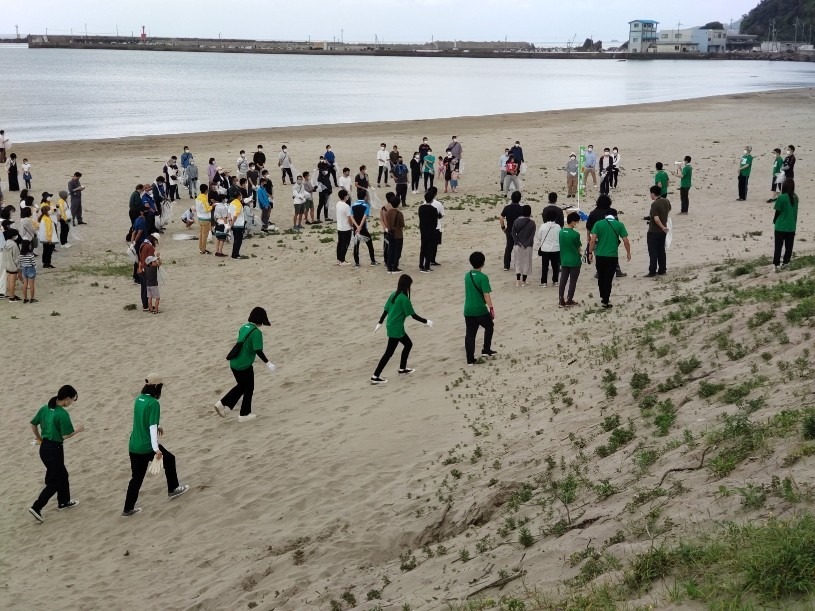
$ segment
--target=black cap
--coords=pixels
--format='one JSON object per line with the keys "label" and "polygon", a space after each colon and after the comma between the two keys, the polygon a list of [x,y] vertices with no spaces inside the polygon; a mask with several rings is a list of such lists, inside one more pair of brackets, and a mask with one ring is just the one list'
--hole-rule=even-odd
{"label": "black cap", "polygon": [[267,314],[264,308],[260,307],[255,307],[250,313],[248,320],[248,322],[254,323],[255,325],[270,326],[270,322],[268,318]]}
{"label": "black cap", "polygon": [[44,192],[43,191],[42,196],[43,199],[53,197],[53,194],[48,192]]}

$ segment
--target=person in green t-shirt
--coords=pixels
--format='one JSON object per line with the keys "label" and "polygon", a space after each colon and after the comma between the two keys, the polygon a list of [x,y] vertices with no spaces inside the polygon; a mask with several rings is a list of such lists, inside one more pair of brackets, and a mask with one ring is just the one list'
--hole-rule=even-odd
{"label": "person in green t-shirt", "polygon": [[[577,281],[580,274],[582,264],[581,255],[581,244],[580,233],[574,229],[579,224],[580,216],[577,212],[570,212],[566,219],[566,226],[559,233],[561,271],[559,288],[559,307],[567,307],[580,306],[579,302],[574,301],[574,297]],[[568,292],[565,291],[568,283]]]}
{"label": "person in green t-shirt", "polygon": [[[620,242],[624,243],[629,263],[631,259],[630,243],[625,225],[613,216],[609,215],[603,219],[595,222],[592,228],[589,246],[589,254],[595,255],[599,293],[601,301],[602,308],[611,308],[610,297],[613,282],[618,262],[618,251]],[[601,202],[598,198],[598,207]]]}
{"label": "person in green t-shirt", "polygon": [[746,201],[748,188],[748,184],[752,166],[753,158],[751,153],[752,151],[752,146],[746,146],[740,159],[738,177],[738,201]]}
{"label": "person in green t-shirt", "polygon": [[238,400],[242,399],[238,422],[247,422],[257,418],[252,411],[252,401],[254,389],[254,373],[253,366],[256,356],[264,362],[268,370],[273,374],[276,370],[276,366],[270,362],[263,351],[263,337],[259,326],[271,326],[265,308],[255,307],[250,313],[247,323],[241,326],[238,332],[237,342],[228,356],[231,370],[236,381],[236,385],[232,388],[214,406],[216,412],[219,416],[223,417],[236,406]]}
{"label": "person in green t-shirt", "polygon": [[[798,205],[798,197],[795,193],[795,180],[787,178],[782,185],[782,191],[774,205],[775,214],[774,218],[775,240],[775,245],[773,263],[777,272],[781,271],[782,267],[788,265],[791,259],[797,225]],[[783,264],[781,257],[782,245],[784,249]]]}
{"label": "person in green t-shirt", "polygon": [[160,461],[165,474],[169,499],[172,500],[182,495],[189,490],[189,485],[180,483],[177,474],[175,456],[157,441],[163,434],[163,429],[160,425],[160,406],[159,401],[163,388],[163,378],[157,374],[150,374],[145,380],[145,384],[134,403],[133,426],[128,445],[132,475],[128,485],[122,517],[130,517],[141,511],[136,505],[141,485],[152,461]]}
{"label": "person in green t-shirt", "polygon": [[771,194],[770,199],[767,200],[767,203],[772,203],[776,201],[778,191],[780,191],[779,185],[777,181],[780,174],[782,174],[782,169],[784,161],[781,155],[781,149],[776,147],[773,151],[775,156],[773,166],[772,173]]}
{"label": "person in green t-shirt", "polygon": [[71,406],[78,398],[78,393],[71,385],[65,385],[59,389],[57,395],[51,398],[46,405],[42,406],[30,422],[36,441],[39,445],[40,458],[46,468],[45,485],[38,498],[28,511],[38,522],[43,522],[42,510],[51,498],[56,494],[58,499],[58,510],[75,507],[79,502],[70,498],[69,476],[64,461],[63,441],[85,430],[83,424],[74,428],[69,414],[65,408]]}
{"label": "person in green t-shirt", "polygon": [[484,361],[475,359],[475,344],[479,327],[484,327],[484,340],[481,357],[492,357],[498,353],[491,348],[494,326],[494,309],[491,297],[491,288],[488,276],[482,272],[486,259],[483,253],[477,251],[470,254],[469,261],[472,267],[465,276],[464,282],[465,296],[464,305],[465,331],[465,350],[468,367]]}
{"label": "person in green t-shirt", "polygon": [[385,304],[383,312],[374,330],[375,334],[387,317],[386,329],[388,340],[387,348],[370,380],[372,384],[382,384],[387,383],[387,379],[382,378],[381,374],[400,342],[403,346],[400,362],[399,374],[410,374],[415,371],[407,367],[407,362],[412,346],[412,342],[406,333],[404,324],[407,317],[411,317],[415,320],[432,328],[432,321],[422,318],[415,313],[410,300],[410,288],[413,282],[411,277],[403,273],[399,278],[396,291],[391,294]]}
{"label": "person in green t-shirt", "polygon": [[692,179],[693,169],[691,165],[692,160],[691,156],[685,156],[683,164],[676,169],[676,175],[681,178],[679,187],[681,207],[680,214],[688,214],[689,206],[689,191],[692,186]]}
{"label": "person in green t-shirt", "polygon": [[666,197],[668,193],[669,177],[668,173],[664,170],[664,166],[661,162],[657,162],[655,168],[656,166],[656,172],[654,176],[654,184],[661,187],[661,196]]}

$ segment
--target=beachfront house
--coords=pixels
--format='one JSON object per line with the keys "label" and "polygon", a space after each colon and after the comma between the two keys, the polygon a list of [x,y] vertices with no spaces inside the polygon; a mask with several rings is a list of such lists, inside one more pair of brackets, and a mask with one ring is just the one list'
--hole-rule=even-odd
{"label": "beachfront house", "polygon": [[653,20],[635,20],[629,22],[630,30],[628,42],[628,49],[630,53],[642,53],[647,51],[657,40],[657,28],[658,22]]}
{"label": "beachfront house", "polygon": [[684,53],[688,52],[711,53],[722,53],[727,50],[728,34],[723,28],[709,28],[696,27],[684,29],[675,29],[659,32],[656,42],[651,50],[660,53]]}

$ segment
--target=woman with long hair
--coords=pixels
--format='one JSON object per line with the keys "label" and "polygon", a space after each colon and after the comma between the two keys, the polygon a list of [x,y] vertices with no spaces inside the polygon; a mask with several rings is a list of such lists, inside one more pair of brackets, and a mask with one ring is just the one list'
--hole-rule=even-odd
{"label": "woman with long hair", "polygon": [[79,503],[70,497],[69,475],[65,466],[63,444],[64,440],[84,431],[84,426],[80,425],[74,428],[69,414],[65,408],[70,406],[78,400],[78,394],[74,387],[65,384],[58,391],[57,395],[51,398],[46,405],[42,406],[30,422],[39,450],[40,457],[46,468],[45,486],[37,499],[28,511],[38,522],[43,522],[42,510],[51,498],[56,494],[58,498],[58,510],[73,508]]}
{"label": "woman with long hair", "polygon": [[403,345],[400,361],[399,374],[410,374],[415,371],[406,366],[413,343],[406,333],[404,324],[407,317],[411,317],[415,320],[430,327],[434,326],[431,321],[416,315],[410,300],[410,288],[413,281],[409,275],[404,274],[399,277],[396,291],[391,294],[385,304],[383,312],[375,328],[374,333],[379,329],[387,317],[386,327],[388,342],[386,350],[379,362],[375,371],[371,378],[371,384],[387,384],[387,379],[382,378],[381,374],[399,344]]}
{"label": "woman with long hair", "polygon": [[[773,262],[776,272],[781,271],[782,267],[788,265],[791,259],[797,225],[798,205],[798,197],[795,193],[795,179],[787,178],[782,184],[782,190],[774,204],[775,213],[774,218],[775,244]],[[784,249],[783,264],[781,256],[782,246]]]}
{"label": "woman with long hair", "polygon": [[20,191],[19,180],[19,171],[17,163],[17,157],[16,153],[11,153],[5,164],[8,176],[8,191],[13,192]]}

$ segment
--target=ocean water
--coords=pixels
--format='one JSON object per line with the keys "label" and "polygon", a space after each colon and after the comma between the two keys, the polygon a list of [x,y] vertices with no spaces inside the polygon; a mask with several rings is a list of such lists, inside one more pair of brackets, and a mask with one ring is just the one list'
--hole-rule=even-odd
{"label": "ocean water", "polygon": [[0,126],[14,142],[101,138],[301,125],[435,118],[634,104],[776,89],[815,86],[815,63],[740,61],[695,61],[535,60],[506,57],[484,59],[466,58],[263,55],[140,51],[36,49],[0,45]]}

